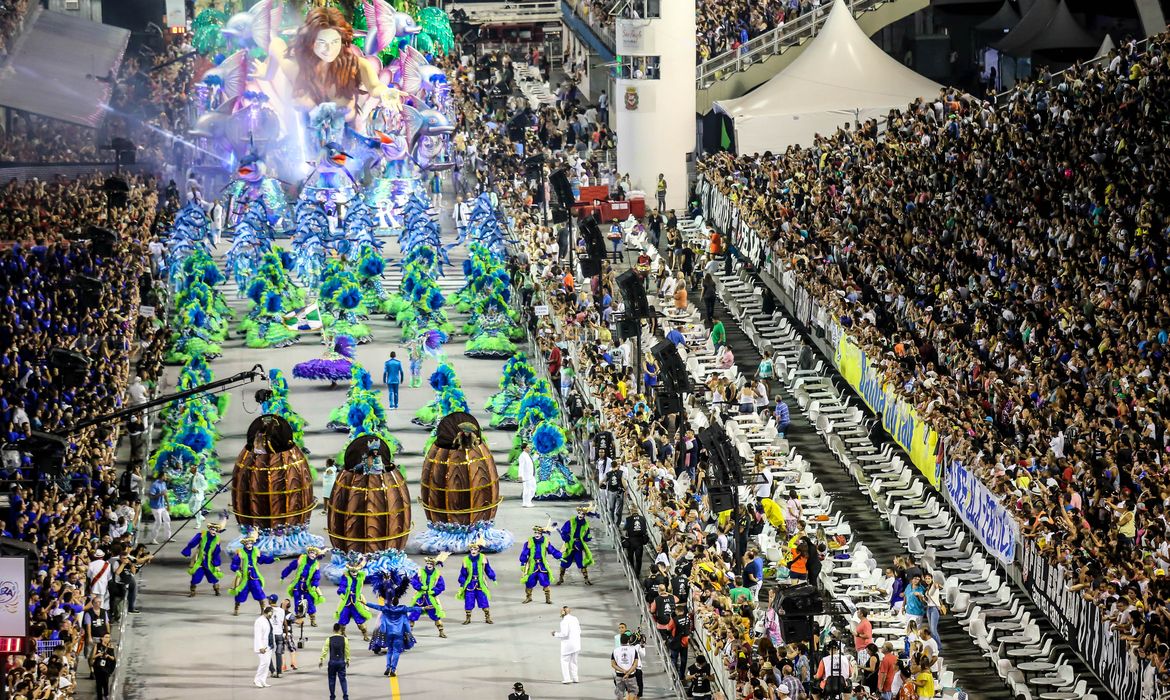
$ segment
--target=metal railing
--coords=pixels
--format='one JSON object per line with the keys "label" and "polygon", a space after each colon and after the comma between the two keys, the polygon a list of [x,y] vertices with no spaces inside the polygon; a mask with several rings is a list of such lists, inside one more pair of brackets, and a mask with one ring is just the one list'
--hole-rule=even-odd
{"label": "metal railing", "polygon": [[583,23],[612,51],[616,51],[616,36],[614,26],[605,26],[604,21],[612,19],[609,14],[593,7],[590,0],[563,0],[562,9],[569,8],[574,16]]}
{"label": "metal railing", "polygon": [[[828,16],[832,5],[825,4],[815,11],[806,13],[750,40],[736,49],[729,50],[698,65],[696,79],[697,89],[704,89],[716,80],[741,71],[772,56],[778,55],[816,35]],[[854,15],[874,9],[891,0],[848,0],[849,8]]]}
{"label": "metal railing", "polygon": [[[997,107],[1001,106],[1018,92],[1021,86],[1018,82],[1012,87],[1002,92],[995,94],[992,100]],[[1092,65],[1105,64],[1111,59],[1109,55],[1105,55],[1092,58],[1085,61],[1081,62],[1081,66]],[[1138,53],[1144,53],[1149,42],[1150,37],[1145,37],[1137,41],[1136,46],[1138,49]],[[1071,69],[1071,67],[1050,74],[1050,81],[1061,76]],[[1115,49],[1120,50],[1120,46]]]}

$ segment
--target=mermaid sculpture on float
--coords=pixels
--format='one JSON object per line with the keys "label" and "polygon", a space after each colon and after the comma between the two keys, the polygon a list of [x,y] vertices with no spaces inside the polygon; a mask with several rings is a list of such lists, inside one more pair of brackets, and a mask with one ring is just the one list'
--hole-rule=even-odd
{"label": "mermaid sculpture on float", "polygon": [[265,71],[270,80],[277,71],[287,79],[292,89],[292,96],[299,110],[307,112],[324,103],[332,103],[345,113],[346,120],[353,125],[360,119],[358,100],[359,91],[364,89],[373,100],[394,111],[401,109],[401,92],[381,82],[378,66],[354,46],[354,30],[341,12],[331,7],[311,9],[289,45],[279,36],[272,36],[268,49],[270,59]]}

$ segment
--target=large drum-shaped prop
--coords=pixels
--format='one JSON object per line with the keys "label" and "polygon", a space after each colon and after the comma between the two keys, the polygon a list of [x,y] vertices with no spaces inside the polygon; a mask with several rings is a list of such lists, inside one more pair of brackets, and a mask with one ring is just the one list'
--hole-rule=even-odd
{"label": "large drum-shaped prop", "polygon": [[[241,527],[274,528],[303,525],[307,523],[316,504],[313,494],[313,481],[306,457],[294,443],[292,427],[282,416],[266,414],[253,421],[248,430],[247,445],[238,456],[232,476],[232,511]],[[254,451],[258,437],[261,441],[262,452]]]}
{"label": "large drum-shaped prop", "polygon": [[438,425],[435,440],[424,458],[421,482],[421,502],[429,522],[465,525],[492,520],[501,501],[498,476],[493,457],[482,437],[480,426],[472,415],[462,412],[448,414]]}
{"label": "large drum-shaped prop", "polygon": [[[333,547],[346,552],[375,553],[390,549],[403,549],[411,530],[411,513],[410,498],[406,482],[392,461],[389,446],[377,437],[361,437],[347,447],[344,458],[344,469],[338,474],[327,508],[327,532]],[[378,450],[385,468],[383,472],[367,474],[361,470],[361,464],[372,446]]]}

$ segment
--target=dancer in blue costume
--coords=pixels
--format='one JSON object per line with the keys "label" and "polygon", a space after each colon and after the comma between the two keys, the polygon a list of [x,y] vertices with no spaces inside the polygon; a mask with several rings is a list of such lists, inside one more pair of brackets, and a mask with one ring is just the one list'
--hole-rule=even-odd
{"label": "dancer in blue costume", "polygon": [[549,555],[556,559],[561,559],[561,553],[544,537],[549,530],[543,526],[538,525],[533,527],[533,534],[525,544],[519,558],[519,562],[522,567],[522,578],[526,591],[525,604],[532,602],[532,590],[538,584],[543,588],[546,604],[551,604],[550,571],[548,560]]}
{"label": "dancer in blue costume", "polygon": [[395,676],[397,667],[401,654],[414,646],[416,641],[411,631],[411,618],[415,619],[422,614],[424,607],[388,604],[384,605],[369,603],[368,607],[382,612],[379,632],[384,635],[387,647],[386,658],[387,663],[384,675]]}
{"label": "dancer in blue costume", "polygon": [[241,604],[250,597],[257,601],[262,611],[266,604],[267,595],[264,590],[265,580],[259,569],[260,565],[273,563],[276,559],[272,555],[262,553],[254,547],[259,536],[253,532],[241,540],[242,548],[233,555],[230,569],[236,572],[236,583],[229,592],[235,597],[234,615],[238,616]]}
{"label": "dancer in blue costume", "polygon": [[220,596],[219,581],[223,576],[223,571],[219,568],[222,563],[221,558],[220,535],[226,527],[220,523],[208,523],[205,531],[197,534],[188,543],[182,551],[183,556],[191,557],[190,566],[187,571],[191,576],[190,590],[189,597],[195,597],[197,585],[205,580],[212,585],[215,595]]}
{"label": "dancer in blue costume", "polygon": [[287,594],[293,599],[294,609],[299,610],[303,602],[309,617],[311,626],[318,627],[316,619],[317,608],[324,600],[319,588],[321,573],[318,562],[325,554],[323,549],[313,546],[308,546],[305,553],[293,560],[281,573],[282,580],[295,573],[294,577],[287,589]]}
{"label": "dancer in blue costume", "polygon": [[563,524],[560,529],[560,534],[565,544],[565,553],[561,559],[559,576],[556,585],[561,585],[564,581],[567,572],[575,563],[581,570],[584,581],[587,585],[593,585],[588,574],[588,567],[592,565],[594,561],[591,551],[587,543],[592,540],[589,523],[586,516],[591,511],[591,506],[582,506],[577,508],[577,515]]}
{"label": "dancer in blue costume", "polygon": [[351,620],[356,623],[363,636],[363,640],[369,641],[370,636],[365,623],[372,615],[368,606],[365,602],[362,592],[366,576],[364,569],[365,565],[365,557],[358,557],[347,564],[345,573],[342,577],[337,592],[340,598],[334,621],[346,626]]}
{"label": "dancer in blue costume", "polygon": [[445,582],[437,567],[446,559],[446,552],[436,557],[426,557],[425,566],[416,573],[410,580],[410,584],[417,592],[413,602],[416,607],[425,607],[428,617],[435,622],[440,638],[447,638],[441,618],[445,617],[445,612],[438,597],[445,589]]}
{"label": "dancer in blue costume", "polygon": [[464,558],[459,578],[460,589],[459,593],[464,598],[465,612],[465,619],[462,624],[466,625],[470,624],[472,611],[478,606],[484,613],[484,620],[486,624],[493,624],[490,611],[490,592],[487,581],[496,581],[496,576],[486,556],[480,553],[485,540],[481,538],[471,543],[468,556]]}
{"label": "dancer in blue costume", "polygon": [[[370,578],[374,592],[386,605],[398,605],[401,597],[410,587],[410,580],[398,571],[391,568],[386,574],[379,573]],[[374,654],[379,655],[383,654],[387,646],[384,634],[380,626],[373,631],[368,647]]]}

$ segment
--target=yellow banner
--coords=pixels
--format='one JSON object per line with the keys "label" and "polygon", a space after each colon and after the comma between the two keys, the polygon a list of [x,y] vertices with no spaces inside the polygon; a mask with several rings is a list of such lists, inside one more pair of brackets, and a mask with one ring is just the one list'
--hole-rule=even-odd
{"label": "yellow banner", "polygon": [[862,398],[869,408],[881,417],[883,427],[900,446],[909,454],[911,462],[927,479],[933,487],[938,488],[940,483],[940,469],[937,458],[938,434],[917,416],[916,410],[908,403],[898,398],[890,385],[886,384],[863,351],[842,334],[838,342],[835,360],[839,373]]}

